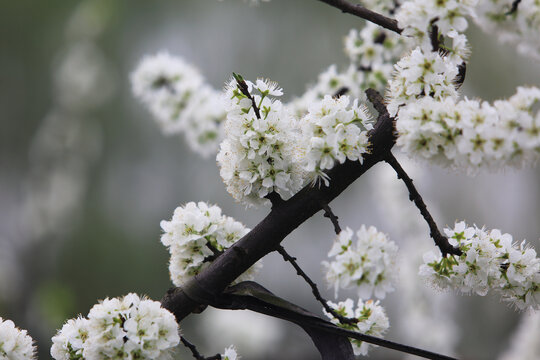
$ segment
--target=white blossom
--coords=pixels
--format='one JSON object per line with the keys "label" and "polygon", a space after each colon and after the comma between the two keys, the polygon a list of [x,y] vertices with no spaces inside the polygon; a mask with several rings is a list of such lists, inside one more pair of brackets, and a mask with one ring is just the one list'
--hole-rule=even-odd
{"label": "white blossom", "polygon": [[499,41],[516,45],[519,52],[538,61],[540,58],[540,43],[538,40],[538,29],[540,29],[540,2],[533,0],[523,0],[518,3],[518,8],[511,14],[509,14],[514,1],[510,0],[480,0],[476,9],[476,15],[473,19],[483,30],[491,35],[495,35]]}
{"label": "white blossom", "polygon": [[86,318],[70,319],[52,339],[53,343],[51,350],[52,357],[57,360],[80,358],[91,360],[114,359],[158,359],[163,360],[172,358],[172,350],[180,341],[178,325],[173,314],[162,308],[159,302],[140,297],[135,294],[131,293],[121,298],[108,298],[93,306]]}
{"label": "white blossom", "polygon": [[222,360],[236,360],[241,358],[237,355],[237,353],[235,347],[232,345],[225,349],[224,354],[221,355]]}
{"label": "white blossom", "polygon": [[[180,286],[191,277],[197,274],[209,264],[212,258],[228,248],[247,233],[249,229],[232,218],[222,215],[221,210],[218,206],[202,202],[196,203],[190,202],[185,205],[176,208],[171,220],[161,222],[161,227],[164,232],[161,237],[161,242],[168,248],[171,255],[169,266],[171,280],[176,286]],[[240,277],[237,281],[252,279],[253,273],[263,265],[259,262]]]}
{"label": "white blossom", "polygon": [[176,135],[184,133],[187,142],[191,149],[205,157],[215,154],[223,136],[221,127],[225,117],[225,107],[219,92],[215,90],[205,83],[203,77],[195,67],[187,63],[183,59],[173,56],[166,52],[161,52],[153,56],[145,56],[131,76],[132,81],[133,93],[148,107],[164,134],[169,135]]}
{"label": "white blossom", "polygon": [[399,135],[397,143],[408,155],[429,160],[454,169],[463,169],[473,174],[482,167],[496,170],[511,166],[516,167],[533,164],[540,158],[540,112],[533,114],[532,109],[533,105],[540,100],[540,89],[519,87],[515,95],[506,100],[498,100],[492,104],[467,99],[459,101],[449,97],[439,100],[429,97],[425,97],[400,108],[396,124]]}
{"label": "white blossom", "polygon": [[447,97],[453,98],[457,98],[458,95],[455,82],[459,72],[458,67],[459,63],[455,63],[451,57],[443,56],[437,52],[426,52],[418,47],[408,55],[402,58],[395,66],[395,75],[389,83],[389,88],[387,93],[388,103],[387,107],[391,116],[395,116],[398,112],[401,106],[416,102],[420,98],[427,96],[437,99],[443,99]]}
{"label": "white blossom", "polygon": [[540,302],[540,260],[536,255],[535,250],[526,245],[524,241],[519,244],[514,243],[511,235],[502,233],[496,229],[489,231],[483,228],[469,227],[463,222],[456,222],[454,229],[446,228],[445,232],[451,245],[459,247],[462,252],[461,256],[451,255],[444,257],[439,253],[428,252],[424,256],[424,262],[419,271],[420,276],[438,288],[443,289],[451,287],[465,293],[473,292],[484,297],[491,290],[498,292],[505,301],[509,301],[520,309],[524,309],[528,307],[538,310]]}
{"label": "white blossom", "polygon": [[33,339],[28,335],[26,330],[20,329],[16,327],[13,321],[4,319],[0,317],[0,359],[5,360],[28,360],[35,359],[36,348],[33,343]]}
{"label": "white blossom", "polygon": [[370,298],[373,294],[378,298],[383,299],[387,293],[393,291],[397,278],[396,256],[398,248],[396,244],[388,239],[384,233],[378,232],[376,228],[372,226],[367,229],[363,224],[356,234],[357,240],[353,242],[353,231],[349,228],[342,230],[336,239],[327,256],[334,259],[330,262],[324,261],[325,275],[328,284],[334,287],[336,296],[339,288],[347,288],[356,287],[359,297],[365,299]]}
{"label": "white blossom", "polygon": [[[326,316],[330,318],[333,323],[343,328],[359,332],[363,334],[379,337],[386,333],[389,327],[389,321],[383,307],[379,305],[379,301],[368,300],[364,302],[362,299],[359,299],[355,310],[352,299],[347,299],[343,302],[340,302],[336,304],[328,301],[328,305],[340,315],[349,318],[354,318],[359,321],[354,324],[341,324],[338,319],[334,318],[333,315],[323,310]],[[367,355],[370,347],[377,347],[376,345],[372,345],[356,339],[350,339],[355,355]]]}
{"label": "white blossom", "polygon": [[232,79],[225,90],[225,98],[227,102],[227,120],[225,126],[226,139],[222,142],[217,158],[221,176],[227,187],[228,192],[238,201],[242,201],[245,205],[259,205],[269,202],[265,197],[273,192],[277,192],[283,199],[288,199],[302,187],[304,180],[304,173],[298,164],[302,151],[298,148],[299,140],[299,131],[296,120],[286,109],[279,100],[272,98],[271,94],[278,97],[282,92],[275,83],[259,80],[254,84],[249,81],[245,82],[253,101],[237,87],[237,81]]}
{"label": "white blossom", "polygon": [[364,154],[369,152],[368,130],[373,129],[367,114],[367,109],[356,100],[349,106],[350,100],[346,95],[336,98],[326,95],[323,100],[313,103],[309,108],[307,115],[301,120],[302,136],[305,143],[306,153],[302,164],[308,176],[316,181],[322,178],[327,186],[329,182],[327,176],[323,171],[333,168],[336,163],[342,164],[347,160],[362,162]]}

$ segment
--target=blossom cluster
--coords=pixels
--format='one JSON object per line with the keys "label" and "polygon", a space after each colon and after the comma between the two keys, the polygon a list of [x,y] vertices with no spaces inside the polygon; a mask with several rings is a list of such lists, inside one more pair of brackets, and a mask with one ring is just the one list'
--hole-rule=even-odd
{"label": "blossom cluster", "polygon": [[349,108],[350,100],[348,96],[343,96],[336,98],[326,95],[322,101],[316,102],[310,106],[307,115],[301,120],[302,138],[307,141],[304,160],[303,158],[304,169],[308,172],[307,176],[316,179],[323,178],[327,186],[329,182],[327,176],[323,171],[333,168],[336,162],[343,163],[347,160],[362,162],[363,154],[367,153],[369,145],[368,132],[372,127],[366,108],[355,100]]}
{"label": "blossom cluster", "polygon": [[378,298],[383,299],[387,293],[393,291],[397,278],[396,258],[398,249],[397,245],[388,239],[384,233],[378,232],[376,228],[372,226],[367,229],[363,224],[356,234],[357,240],[353,245],[354,232],[349,228],[341,231],[328,254],[332,262],[322,261],[326,272],[325,276],[329,285],[334,286],[337,297],[338,288],[349,288],[353,286],[357,287],[359,297],[365,299],[370,298],[373,294]]}
{"label": "blossom cluster", "polygon": [[[298,147],[299,141],[299,135],[297,123],[280,101],[274,98],[284,94],[276,83],[260,79],[255,83],[233,78],[227,86],[225,94],[227,102],[227,119],[225,124],[226,138],[221,144],[217,159],[220,170],[220,174],[227,187],[228,192],[238,201],[242,201],[248,205],[259,205],[269,201],[264,197],[273,192],[277,193],[286,200],[302,187],[304,175],[299,163],[301,152]],[[247,87],[242,91],[239,87],[239,80]]]}
{"label": "blossom cluster", "polygon": [[393,64],[410,45],[406,38],[392,32],[387,31],[372,23],[367,23],[365,27],[360,31],[352,29],[344,40],[344,50],[351,62],[343,71],[339,71],[336,65],[332,65],[319,75],[316,83],[309,86],[306,92],[301,96],[294,99],[287,105],[291,111],[301,117],[306,114],[310,105],[315,102],[319,101],[328,95],[336,95],[342,93],[346,93],[353,97],[361,100],[365,98],[364,91],[370,87],[381,91],[385,89],[387,82],[391,77],[393,70]]}
{"label": "blossom cluster", "polygon": [[443,289],[452,287],[464,293],[475,293],[484,297],[491,289],[499,292],[504,300],[512,303],[520,309],[530,307],[538,310],[540,306],[540,260],[536,255],[536,251],[527,245],[524,241],[519,244],[514,243],[511,234],[504,234],[499,230],[486,230],[485,228],[469,227],[463,222],[458,222],[453,229],[446,228],[445,232],[451,245],[459,247],[462,252],[461,256],[451,255],[444,256],[431,252],[424,254],[424,262],[419,271],[420,276],[438,288]]}
{"label": "blossom cluster", "polygon": [[367,23],[362,30],[351,29],[345,39],[345,52],[356,69],[360,72],[364,74],[364,80],[361,85],[362,89],[373,88],[380,89],[385,87],[388,79],[390,79],[392,72],[394,63],[410,45],[408,38],[399,35],[393,32],[385,31],[379,26],[373,23]]}
{"label": "blossom cluster", "polygon": [[159,359],[163,360],[172,358],[172,350],[180,341],[178,325],[173,314],[161,307],[159,302],[140,297],[135,294],[131,293],[121,298],[108,298],[93,306],[89,313],[87,318],[80,317],[75,319],[68,320],[52,339],[51,356],[57,360],[84,359],[90,360],[113,359]]}
{"label": "blossom cluster", "polygon": [[[164,232],[161,237],[161,242],[169,249],[171,256],[169,266],[171,280],[176,286],[180,286],[193,276],[209,265],[210,261],[250,231],[239,222],[230,217],[222,215],[220,207],[202,202],[197,203],[189,202],[185,206],[177,207],[170,221],[162,221],[160,225]],[[260,264],[258,263],[240,277],[245,280],[250,279],[254,272],[260,268]]]}
{"label": "blossom cluster", "polygon": [[180,58],[172,56],[165,51],[153,56],[145,56],[131,76],[133,92],[149,109],[161,128],[164,134],[171,135],[185,134],[185,138],[192,150],[206,157],[215,154],[222,136],[222,123],[225,117],[225,109],[219,92],[215,90],[206,83],[197,69]]}
{"label": "blossom cluster", "polygon": [[395,116],[403,105],[416,103],[417,100],[425,96],[441,99],[446,97],[457,98],[456,79],[459,72],[457,63],[451,57],[445,56],[438,52],[426,52],[419,47],[417,47],[408,55],[402,58],[395,66],[396,72],[389,84],[387,95],[389,99],[387,106],[391,116]]}
{"label": "blossom cluster", "polygon": [[357,98],[363,98],[363,94],[360,86],[364,81],[364,74],[358,70],[356,66],[351,64],[348,68],[343,71],[339,71],[337,65],[333,64],[324,71],[318,75],[317,81],[313,84],[311,84],[303,95],[294,99],[286,105],[290,112],[300,118],[306,114],[310,105],[323,99],[326,95],[330,95],[334,96],[346,92]]}
{"label": "blossom cluster", "polygon": [[540,113],[532,114],[532,106],[540,100],[540,89],[519,87],[515,95],[506,100],[498,100],[491,104],[474,100],[457,101],[452,98],[446,98],[439,101],[428,96],[401,108],[396,125],[399,135],[397,145],[410,155],[431,160],[456,169],[466,169],[473,174],[480,166],[492,169],[499,169],[510,165],[518,167],[527,164],[532,164],[540,158]]}
{"label": "blossom cluster", "polygon": [[[328,305],[341,316],[356,319],[358,322],[354,324],[343,324],[331,314],[325,311],[324,312],[331,320],[334,324],[346,329],[359,332],[363,334],[380,337],[389,329],[389,321],[383,307],[379,305],[379,301],[368,300],[364,302],[360,299],[357,304],[356,309],[354,309],[354,303],[352,299],[347,299],[336,304],[328,301]],[[350,339],[355,355],[367,355],[370,346],[376,346],[354,339]]]}
{"label": "blossom cluster", "polygon": [[465,17],[474,15],[474,7],[477,0],[410,0],[403,3],[399,8],[395,16],[399,27],[404,29],[401,35],[413,37],[425,51],[429,51],[433,47],[431,36],[432,30],[437,30],[440,36],[446,36],[454,32],[463,33],[469,25]]}
{"label": "blossom cluster", "polygon": [[0,317],[0,359],[5,360],[26,360],[35,359],[36,348],[33,343],[33,339],[28,335],[26,330],[18,329],[11,320],[5,320]]}
{"label": "blossom cluster", "polygon": [[517,48],[520,53],[538,60],[540,59],[540,43],[538,40],[538,29],[540,29],[540,2],[533,0],[523,0],[518,2],[516,10],[511,11],[515,1],[511,0],[480,0],[476,9],[476,16],[472,18],[482,29],[490,34],[496,35],[500,41],[513,44],[517,44]]}

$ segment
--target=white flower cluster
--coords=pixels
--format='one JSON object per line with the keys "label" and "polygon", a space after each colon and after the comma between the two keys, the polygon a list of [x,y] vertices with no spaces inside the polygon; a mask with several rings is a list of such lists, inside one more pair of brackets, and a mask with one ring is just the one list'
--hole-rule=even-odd
{"label": "white flower cluster", "polygon": [[445,257],[431,252],[424,254],[424,262],[419,271],[420,276],[438,288],[443,289],[452,287],[464,293],[475,293],[484,297],[492,289],[500,293],[503,299],[512,303],[520,309],[530,308],[540,309],[540,260],[536,255],[536,251],[526,245],[524,241],[518,245],[514,243],[511,235],[502,233],[496,229],[489,231],[483,228],[469,227],[463,222],[457,222],[453,230],[446,227],[445,231],[451,245],[459,247],[463,253],[459,256],[449,255]]}
{"label": "white flower cluster", "polygon": [[437,52],[425,52],[419,46],[408,55],[402,58],[395,66],[396,71],[394,77],[389,83],[389,87],[387,95],[389,99],[387,107],[391,116],[396,116],[401,106],[411,103],[415,103],[420,98],[427,96],[433,97],[439,99],[447,97],[456,98],[458,94],[457,93],[455,81],[458,74],[458,64],[451,57],[445,56]]}
{"label": "white flower cluster", "polygon": [[70,319],[52,339],[51,356],[57,360],[83,359],[90,360],[115,359],[158,359],[163,360],[172,358],[172,350],[180,341],[178,325],[173,314],[161,307],[159,302],[141,298],[135,294],[131,293],[121,298],[106,299],[92,307],[87,318]]}
{"label": "white flower cluster", "polygon": [[[359,332],[363,334],[380,337],[389,329],[389,321],[383,307],[379,305],[379,301],[374,302],[373,300],[363,301],[361,299],[358,301],[356,309],[354,309],[354,304],[352,299],[347,299],[343,302],[340,302],[336,304],[329,301],[328,305],[340,315],[349,318],[354,318],[359,321],[355,324],[342,324],[330,314],[325,311],[324,312],[331,320],[335,324],[343,328]],[[351,339],[355,355],[367,355],[370,346],[378,347],[373,345],[355,339]]]}
{"label": "white flower cluster", "polygon": [[400,109],[396,125],[399,135],[397,143],[406,153],[457,169],[465,169],[470,173],[475,173],[479,167],[487,167],[491,169],[500,169],[509,165],[517,167],[535,163],[540,157],[540,112],[532,114],[532,106],[540,100],[540,89],[520,87],[515,95],[506,100],[498,100],[491,104],[474,100],[455,101],[452,97],[439,101],[427,96]]}
{"label": "white flower cluster", "polygon": [[241,201],[248,205],[259,205],[269,202],[265,197],[272,192],[276,192],[284,199],[288,199],[302,187],[304,175],[299,163],[301,152],[298,147],[299,135],[295,118],[291,116],[281,102],[272,97],[281,96],[283,92],[275,83],[259,79],[255,84],[244,80],[249,96],[243,93],[238,87],[237,80],[232,79],[226,88],[227,110],[227,119],[225,124],[226,138],[221,144],[217,159],[220,170],[220,174],[226,185],[228,191],[237,201]]}
{"label": "white flower cluster", "polygon": [[33,343],[33,339],[28,335],[26,330],[18,329],[11,320],[5,320],[0,317],[0,360],[28,360],[35,359],[36,348]]}
{"label": "white flower cluster", "polygon": [[473,19],[482,29],[490,34],[496,35],[500,41],[513,44],[517,44],[518,51],[524,55],[540,61],[540,43],[538,40],[538,31],[540,28],[540,2],[533,0],[525,0],[519,1],[517,10],[511,14],[509,14],[512,8],[513,0],[480,0],[476,10],[477,15]]}
{"label": "white flower cluster", "polygon": [[432,47],[430,35],[433,26],[437,26],[440,35],[447,36],[454,32],[463,33],[469,25],[465,17],[474,15],[474,7],[476,4],[476,0],[410,0],[403,3],[399,8],[395,16],[399,27],[403,29],[402,35],[407,36],[412,36],[421,46],[424,51],[428,52]]}
{"label": "white flower cluster", "polygon": [[[197,203],[189,202],[184,206],[176,208],[170,221],[162,221],[160,225],[164,232],[161,237],[161,242],[169,249],[171,256],[169,267],[171,279],[176,286],[180,286],[210,264],[211,258],[225,250],[251,230],[232,218],[221,214],[221,209],[217,206],[201,202]],[[258,263],[240,277],[244,280],[251,279],[254,272],[262,266]]]}
{"label": "white flower cluster", "polygon": [[393,64],[409,46],[407,39],[395,33],[381,29],[378,25],[367,23],[361,31],[352,29],[344,40],[344,49],[351,62],[341,73],[336,65],[332,65],[326,70],[320,74],[316,83],[308,87],[307,91],[300,97],[293,100],[288,106],[291,111],[300,117],[304,115],[311,104],[322,99],[328,95],[335,95],[341,92],[345,92],[354,98],[365,99],[364,91],[370,87],[380,91],[384,90],[393,72]]}
{"label": "white flower cluster", "polygon": [[367,228],[363,225],[356,234],[358,240],[353,244],[353,232],[349,227],[341,231],[328,254],[329,257],[334,258],[332,262],[322,261],[326,272],[325,276],[329,285],[333,285],[337,296],[338,289],[356,286],[359,297],[365,299],[370,298],[372,294],[381,299],[385,297],[386,293],[393,291],[397,278],[396,258],[398,249],[397,245],[388,239],[384,233],[378,232],[374,226]]}
{"label": "white flower cluster", "polygon": [[328,186],[329,182],[327,176],[323,171],[333,168],[336,161],[341,164],[348,160],[362,162],[364,154],[369,151],[368,131],[373,127],[368,116],[366,107],[358,104],[356,99],[349,108],[350,100],[348,96],[343,96],[336,98],[326,95],[322,101],[316,102],[309,107],[308,114],[301,120],[302,134],[303,139],[307,141],[305,145],[306,153],[303,163],[308,175],[316,181],[322,178]]}
{"label": "white flower cluster", "polygon": [[[392,74],[393,68],[392,64],[396,61],[409,46],[407,38],[390,31],[386,31],[374,23],[368,22],[362,30],[351,29],[349,33],[345,38],[345,52],[354,66],[360,73],[364,75],[361,85],[362,89],[372,88],[379,89],[384,89]],[[357,78],[361,79],[360,74]]]}
{"label": "white flower cluster", "polygon": [[334,63],[319,75],[316,83],[309,86],[306,92],[300,97],[294,99],[286,105],[290,112],[294,114],[299,118],[306,114],[310,105],[315,102],[322,100],[327,95],[333,96],[345,90],[354,97],[363,98],[363,94],[360,85],[364,81],[364,77],[363,73],[358,71],[355,65],[351,65],[343,72],[339,72],[337,67]]}
{"label": "white flower cluster", "polygon": [[225,117],[225,109],[220,94],[206,83],[197,69],[180,58],[172,56],[165,51],[153,56],[145,56],[131,76],[133,91],[136,97],[145,103],[166,135],[177,135],[183,133],[192,150],[206,157],[215,154],[222,136],[221,124]]}
{"label": "white flower cluster", "polygon": [[236,360],[241,358],[237,355],[237,353],[235,347],[232,345],[225,349],[224,354],[221,354],[221,359],[224,360]]}

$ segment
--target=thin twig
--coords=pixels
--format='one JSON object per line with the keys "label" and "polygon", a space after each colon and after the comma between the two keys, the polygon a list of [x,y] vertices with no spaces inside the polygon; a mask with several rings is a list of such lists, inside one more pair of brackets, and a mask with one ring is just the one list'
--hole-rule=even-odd
{"label": "thin twig", "polygon": [[504,15],[511,15],[517,12],[519,4],[520,4],[521,0],[515,0],[512,2],[511,9]]}
{"label": "thin twig", "polygon": [[438,25],[437,27],[436,22],[439,18],[436,18],[431,21],[430,34],[429,33],[433,52],[439,52],[441,46],[441,42]]}
{"label": "thin twig", "polygon": [[430,235],[445,257],[447,254],[460,255],[461,251],[449,244],[448,239],[442,235],[427,208],[421,196],[418,192],[413,183],[413,181],[404,170],[394,156],[390,152],[385,160],[393,168],[396,173],[398,178],[404,182],[409,192],[409,199],[414,202],[430,228]]}
{"label": "thin twig", "polygon": [[200,354],[195,345],[191,343],[186,339],[182,336],[180,339],[184,346],[186,346],[191,352],[194,358],[198,360],[221,360],[222,358],[220,354],[217,354],[213,356],[209,357],[205,357]]}
{"label": "thin twig", "polygon": [[333,96],[333,98],[338,98],[342,96],[347,94],[349,92],[349,88],[347,87],[342,87],[336,91]]}
{"label": "thin twig", "polygon": [[358,4],[353,4],[348,1],[344,0],[319,0],[331,6],[335,7],[339,9],[343,12],[355,15],[361,18],[374,23],[399,34],[403,31],[399,28],[397,20],[387,17],[383,15],[370,10]]}
{"label": "thin twig", "polygon": [[279,244],[275,250],[283,257],[285,261],[290,262],[297,272],[298,275],[302,277],[311,288],[313,294],[318,302],[320,302],[326,311],[331,314],[343,324],[355,324],[359,321],[357,319],[344,317],[338,313],[328,305],[327,301],[321,295],[316,284],[312,281],[309,277],[300,267],[296,261],[297,259],[288,254],[286,250]]}
{"label": "thin twig", "polygon": [[237,83],[239,89],[242,93],[244,95],[249,99],[251,100],[253,108],[257,118],[261,120],[260,112],[254,98],[249,91],[247,83],[244,80],[242,76],[237,74],[233,73],[233,77],[234,77]]}
{"label": "thin twig", "polygon": [[334,227],[334,229],[337,236],[341,232],[341,228],[339,223],[339,219],[333,212],[330,207],[327,203],[321,202],[322,209],[323,209],[325,213],[324,216],[330,219]]}

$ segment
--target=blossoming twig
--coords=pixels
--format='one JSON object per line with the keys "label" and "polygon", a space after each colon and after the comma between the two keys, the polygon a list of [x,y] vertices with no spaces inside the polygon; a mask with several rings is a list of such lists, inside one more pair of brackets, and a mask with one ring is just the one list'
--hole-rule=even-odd
{"label": "blossoming twig", "polygon": [[348,318],[341,315],[333,309],[328,305],[328,301],[323,298],[320,293],[317,286],[309,277],[300,267],[296,261],[296,259],[286,252],[286,250],[280,245],[276,246],[276,250],[284,259],[286,261],[290,262],[297,272],[297,274],[303,278],[308,284],[311,288],[314,296],[322,305],[327,312],[330,313],[343,324],[354,324],[358,322],[358,320],[353,318]]}
{"label": "blossoming twig", "polygon": [[416,189],[413,183],[413,181],[404,170],[394,156],[389,152],[385,160],[395,171],[399,179],[401,179],[405,184],[409,192],[409,199],[415,204],[426,221],[430,229],[430,235],[445,257],[447,254],[460,255],[461,251],[449,244],[448,239],[444,236],[441,233],[438,229],[436,224],[428,210],[421,196]]}
{"label": "blossoming twig", "polygon": [[236,81],[238,85],[239,90],[249,99],[251,100],[252,104],[252,106],[258,119],[261,119],[260,112],[255,100],[249,91],[248,85],[247,84],[241,75],[234,73],[233,72],[233,76]]}

